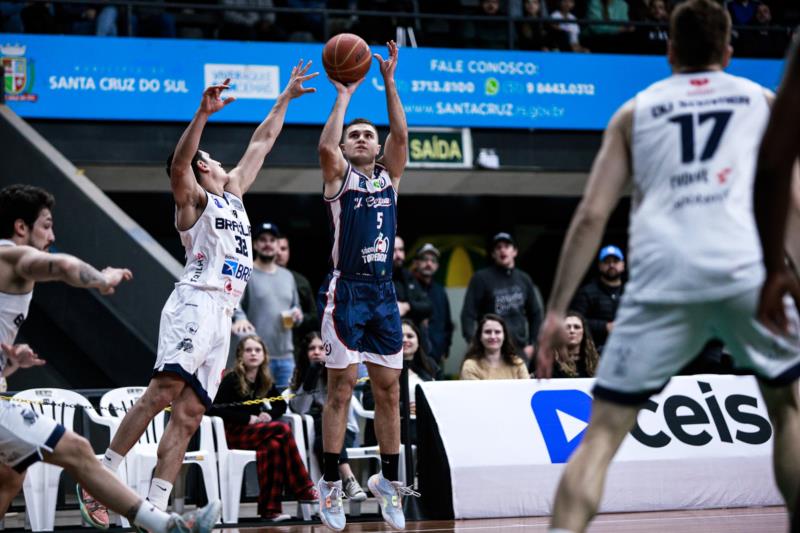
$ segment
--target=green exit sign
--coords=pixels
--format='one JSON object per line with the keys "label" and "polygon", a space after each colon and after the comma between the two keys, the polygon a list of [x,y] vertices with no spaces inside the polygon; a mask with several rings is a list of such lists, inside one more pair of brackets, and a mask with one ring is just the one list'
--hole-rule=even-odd
{"label": "green exit sign", "polygon": [[407,166],[411,168],[471,168],[473,159],[472,150],[471,134],[469,128],[430,128],[424,129],[410,128],[409,134],[408,150],[409,154]]}

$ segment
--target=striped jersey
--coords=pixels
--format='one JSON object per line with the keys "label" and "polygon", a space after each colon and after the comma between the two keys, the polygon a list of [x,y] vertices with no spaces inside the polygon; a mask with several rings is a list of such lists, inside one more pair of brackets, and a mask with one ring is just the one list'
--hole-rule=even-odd
{"label": "striped jersey", "polygon": [[654,84],[636,96],[631,145],[632,168],[634,188],[630,224],[629,259],[630,279],[626,287],[626,297],[639,301],[662,302],[687,302],[727,297],[759,285],[763,280],[762,254],[753,212],[752,194],[759,143],[770,114],[764,88],[748,80],[716,70],[689,74],[677,74]]}
{"label": "striped jersey", "polygon": [[332,241],[331,260],[332,268],[345,274],[377,278],[391,278],[393,253],[397,222],[397,193],[385,167],[376,163],[371,177],[363,174],[348,162],[346,173],[340,190],[332,197],[324,197],[327,203]]}
{"label": "striped jersey", "polygon": [[250,223],[241,199],[226,191],[221,197],[207,191],[207,203],[204,211],[192,227],[179,233],[186,252],[186,263],[182,276],[176,285],[187,285],[207,290],[220,291],[231,306],[235,307],[241,298],[251,274],[253,265]]}
{"label": "striped jersey", "polygon": [[[14,343],[18,332],[28,313],[31,300],[33,295],[33,291],[19,294],[0,292],[0,342],[10,345]],[[4,352],[0,349],[0,376],[7,363],[7,359]],[[0,241],[0,246],[16,246],[12,241],[4,239]]]}

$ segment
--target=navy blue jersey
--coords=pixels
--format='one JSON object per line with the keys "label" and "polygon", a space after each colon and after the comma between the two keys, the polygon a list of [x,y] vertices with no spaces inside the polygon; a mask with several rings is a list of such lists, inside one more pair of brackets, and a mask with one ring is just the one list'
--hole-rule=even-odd
{"label": "navy blue jersey", "polygon": [[345,274],[377,278],[391,277],[392,272],[393,251],[397,222],[397,194],[387,170],[381,164],[376,164],[371,178],[356,170],[349,162],[341,189],[335,196],[325,198],[328,208],[332,240],[331,262],[332,268]]}

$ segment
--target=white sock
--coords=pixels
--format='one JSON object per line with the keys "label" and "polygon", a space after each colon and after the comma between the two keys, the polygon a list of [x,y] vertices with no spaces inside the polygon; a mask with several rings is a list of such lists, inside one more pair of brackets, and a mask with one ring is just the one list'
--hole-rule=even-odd
{"label": "white sock", "polygon": [[125,457],[112,450],[108,448],[105,453],[101,461],[104,466],[111,471],[116,474],[119,466]]}
{"label": "white sock", "polygon": [[170,516],[162,510],[155,507],[151,502],[143,501],[140,506],[134,519],[134,523],[154,533],[166,533],[168,523]]}
{"label": "white sock", "polygon": [[167,508],[169,497],[173,487],[172,483],[159,478],[152,478],[147,499],[148,500],[159,509],[164,510]]}

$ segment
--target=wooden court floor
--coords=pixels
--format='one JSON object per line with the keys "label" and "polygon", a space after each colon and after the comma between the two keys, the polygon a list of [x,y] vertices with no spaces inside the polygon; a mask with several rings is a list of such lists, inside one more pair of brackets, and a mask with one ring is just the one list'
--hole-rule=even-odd
{"label": "wooden court floor", "polygon": [[[588,531],[592,533],[777,533],[788,532],[788,516],[784,507],[748,508],[613,514],[601,514],[595,519]],[[531,532],[547,532],[548,518],[544,517],[523,518],[408,522],[405,532],[461,532],[465,533],[494,532],[524,533]],[[317,523],[313,525],[245,526],[235,529],[227,528],[220,531],[227,533],[326,533],[331,531]],[[344,531],[357,533],[393,531],[382,522],[359,522],[349,524]]]}

